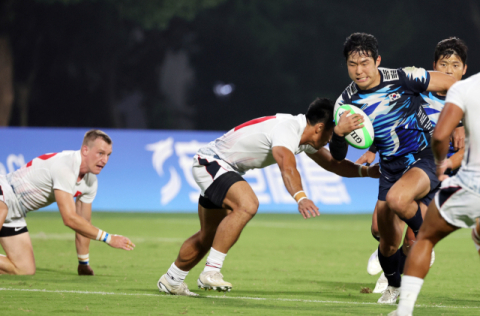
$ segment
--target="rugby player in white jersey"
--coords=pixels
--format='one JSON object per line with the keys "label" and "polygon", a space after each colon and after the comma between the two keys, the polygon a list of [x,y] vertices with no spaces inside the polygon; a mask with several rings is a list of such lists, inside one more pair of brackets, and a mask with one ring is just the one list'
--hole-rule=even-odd
{"label": "rugby player in white jersey", "polygon": [[[25,218],[27,213],[47,206],[56,201],[65,225],[73,229],[77,234],[76,239],[77,253],[84,256],[78,258],[88,262],[88,251],[90,239],[95,239],[105,242],[112,247],[128,250],[132,250],[135,246],[128,238],[122,236],[109,234],[93,226],[90,222],[93,201],[97,191],[97,176],[107,163],[112,150],[112,142],[109,136],[100,130],[92,130],[86,133],[80,151],[66,151],[39,156],[17,170],[4,176],[0,176],[0,243],[7,256],[0,255],[0,274],[7,274],[30,275],[35,274],[36,268],[32,245]],[[94,274],[92,269],[79,263],[79,274]]]}
{"label": "rugby player in white jersey", "polygon": [[250,186],[242,177],[248,170],[265,167],[278,163],[286,189],[297,202],[299,211],[305,219],[319,215],[318,207],[307,196],[303,189],[300,175],[296,167],[295,155],[304,152],[320,166],[341,176],[350,177],[368,176],[378,178],[379,170],[377,166],[371,167],[357,165],[347,160],[340,162],[333,159],[329,151],[324,147],[331,138],[334,128],[338,135],[344,135],[361,126],[363,119],[357,114],[346,117],[347,113],[342,116],[338,125],[334,127],[333,119],[333,101],[326,99],[316,99],[309,107],[306,115],[277,114],[252,120],[236,127],[198,151],[193,160],[193,175],[201,190],[198,208],[201,230],[184,242],[175,261],[157,283],[159,290],[168,294],[194,296],[198,295],[189,290],[184,280],[191,269],[210,251],[204,270],[196,281],[200,288],[228,291],[232,288],[232,284],[223,280],[223,276],[220,271],[228,251],[238,239],[242,230],[256,213],[259,205],[258,199]]}
{"label": "rugby player in white jersey", "polygon": [[[408,316],[412,315],[415,303],[429,269],[429,264],[431,251],[438,242],[459,228],[472,228],[472,237],[478,252],[480,248],[480,240],[477,227],[480,214],[480,126],[477,121],[480,114],[480,73],[454,84],[447,93],[446,101],[433,134],[432,147],[437,168],[437,175],[442,182],[441,187],[429,207],[423,224],[407,259],[401,286],[401,293],[398,309],[388,315]],[[466,148],[461,167],[457,175],[449,178],[444,172],[449,145],[449,137],[461,119],[466,127]]]}
{"label": "rugby player in white jersey", "polygon": [[[467,70],[468,47],[461,39],[454,37],[450,37],[439,42],[435,47],[433,65],[433,70],[447,74],[453,77],[457,80],[461,80]],[[465,133],[463,125],[459,124],[452,134],[450,141],[450,149],[446,161],[445,167],[448,174],[452,175],[457,172],[463,158]],[[420,95],[424,100],[423,108],[424,108],[433,125],[436,126],[440,112],[443,108],[445,103],[445,93],[425,92]],[[370,257],[368,261],[367,272],[372,275],[375,275],[382,271],[378,258],[378,251],[376,250]],[[415,241],[415,236],[411,228],[407,226],[407,229],[402,247],[403,255],[402,259],[405,260],[410,247]],[[373,146],[355,162],[360,164],[373,162],[375,158],[375,147]],[[373,293],[381,293],[387,288],[388,282],[383,272],[377,281]],[[372,220],[371,232],[375,239],[379,240],[377,220],[377,208],[375,207]],[[425,215],[428,205],[420,203],[423,216]],[[433,264],[435,258],[435,254],[433,251],[431,264]],[[404,221],[400,222],[402,232],[404,228]]]}

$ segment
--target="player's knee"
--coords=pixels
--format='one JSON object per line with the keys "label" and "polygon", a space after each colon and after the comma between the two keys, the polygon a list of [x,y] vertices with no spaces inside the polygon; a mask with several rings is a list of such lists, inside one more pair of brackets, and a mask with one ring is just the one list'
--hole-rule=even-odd
{"label": "player's knee", "polygon": [[393,211],[399,216],[401,217],[405,217],[406,216],[406,212],[411,201],[407,201],[399,196],[396,196],[392,194],[387,194],[386,201],[389,208]]}
{"label": "player's knee", "polygon": [[257,212],[259,205],[258,199],[250,199],[252,200],[242,202],[242,203],[243,204],[239,205],[238,210],[246,214],[251,217],[255,216],[255,215]]}
{"label": "player's knee", "polygon": [[14,270],[14,274],[17,275],[35,275],[36,271],[36,267],[34,266],[32,267],[25,267],[17,268]]}

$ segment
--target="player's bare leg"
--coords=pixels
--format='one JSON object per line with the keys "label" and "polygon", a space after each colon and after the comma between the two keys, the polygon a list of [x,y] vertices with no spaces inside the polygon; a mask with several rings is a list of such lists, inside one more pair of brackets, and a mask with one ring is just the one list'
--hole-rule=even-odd
{"label": "player's bare leg", "polygon": [[[32,245],[28,232],[22,234],[6,237],[0,237],[0,243],[6,254],[6,256],[0,254],[0,274],[7,274],[30,275],[35,274],[36,271]],[[2,227],[8,213],[8,206],[2,201],[0,201],[0,228]]]}
{"label": "player's bare leg", "polygon": [[179,254],[174,264],[180,269],[184,271],[190,271],[206,255],[212,246],[213,241],[219,225],[222,221],[231,211],[224,209],[206,209],[200,205],[198,205],[198,212],[200,223],[200,230],[185,241],[180,249]]}
{"label": "player's bare leg", "polygon": [[419,168],[414,167],[405,173],[390,189],[386,197],[385,205],[381,208],[379,204],[378,215],[378,224],[380,233],[379,260],[383,269],[389,285],[378,302],[381,303],[391,304],[395,302],[398,297],[401,279],[401,266],[403,251],[398,249],[403,232],[399,230],[398,225],[400,218],[408,224],[416,234],[419,230],[423,220],[420,207],[416,201],[428,194],[430,190],[430,180],[425,172]]}
{"label": "player's bare leg", "polygon": [[423,280],[429,271],[432,251],[433,247],[441,240],[458,228],[447,223],[440,214],[437,208],[436,203],[432,202],[429,207],[425,219],[425,223],[421,228],[417,237],[417,241],[413,246],[407,259],[405,267],[404,276],[402,282],[402,293],[397,312],[398,315],[408,315],[412,313],[415,302],[423,284]]}
{"label": "player's bare leg", "polygon": [[472,239],[474,242],[476,249],[480,256],[480,221],[477,217],[476,222],[476,224],[474,228],[472,228]]}
{"label": "player's bare leg", "polygon": [[223,280],[223,276],[220,272],[225,258],[228,251],[235,243],[238,239],[243,229],[250,220],[256,214],[259,204],[256,196],[248,183],[243,180],[232,185],[228,191],[224,200],[224,205],[233,211],[225,217],[220,224],[217,229],[210,253],[207,260],[204,270],[200,275],[197,281],[199,288],[214,289],[221,291],[229,291],[233,287],[230,283]]}
{"label": "player's bare leg", "polygon": [[18,235],[0,238],[0,243],[6,254],[6,256],[0,256],[0,274],[32,275],[35,274],[36,270],[33,249],[30,237],[28,232],[26,232]]}

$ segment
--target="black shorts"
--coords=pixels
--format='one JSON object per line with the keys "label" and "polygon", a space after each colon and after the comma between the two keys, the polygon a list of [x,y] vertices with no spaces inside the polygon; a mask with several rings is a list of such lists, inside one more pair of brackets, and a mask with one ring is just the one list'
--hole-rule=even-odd
{"label": "black shorts", "polygon": [[2,226],[0,230],[0,238],[3,237],[8,237],[17,235],[28,232],[28,230],[26,226],[20,227],[8,227]]}
{"label": "black shorts", "polygon": [[409,154],[405,156],[392,159],[393,160],[380,160],[380,166],[381,174],[379,184],[379,189],[378,200],[385,201],[389,190],[406,172],[412,168],[419,168],[426,173],[430,180],[430,192],[418,201],[421,202],[428,206],[432,200],[440,185],[440,181],[436,175],[436,167],[434,161],[433,154],[430,149],[426,149],[416,154]]}
{"label": "black shorts", "polygon": [[211,185],[206,189],[204,196],[200,196],[199,200],[199,204],[203,207],[207,209],[221,209],[226,195],[230,187],[235,183],[241,181],[245,181],[241,175],[235,172],[230,171],[223,174],[213,181]]}

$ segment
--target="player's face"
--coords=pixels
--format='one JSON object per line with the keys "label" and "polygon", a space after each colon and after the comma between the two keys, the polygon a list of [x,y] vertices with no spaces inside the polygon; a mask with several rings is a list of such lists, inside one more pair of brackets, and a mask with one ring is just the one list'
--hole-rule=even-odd
{"label": "player's face", "polygon": [[361,90],[365,90],[373,88],[380,84],[380,75],[378,70],[378,66],[380,65],[381,58],[379,55],[376,61],[371,57],[363,53],[353,52],[348,56],[347,63],[348,72],[349,76],[357,85]]}
{"label": "player's face", "polygon": [[98,138],[89,146],[83,146],[82,149],[89,172],[95,174],[99,174],[104,167],[107,163],[112,152],[112,145],[107,144],[103,139]]}
{"label": "player's face", "polygon": [[316,132],[314,138],[312,146],[313,147],[318,150],[319,149],[327,145],[328,142],[330,142],[333,132],[334,128],[334,124],[329,128],[326,129],[325,125],[322,122],[321,124],[317,124],[316,128]]}
{"label": "player's face", "polygon": [[445,56],[441,56],[436,63],[434,62],[433,66],[434,70],[453,76],[456,80],[461,80],[467,69],[467,66],[463,64],[463,63],[459,56],[455,54],[451,54],[447,59]]}

